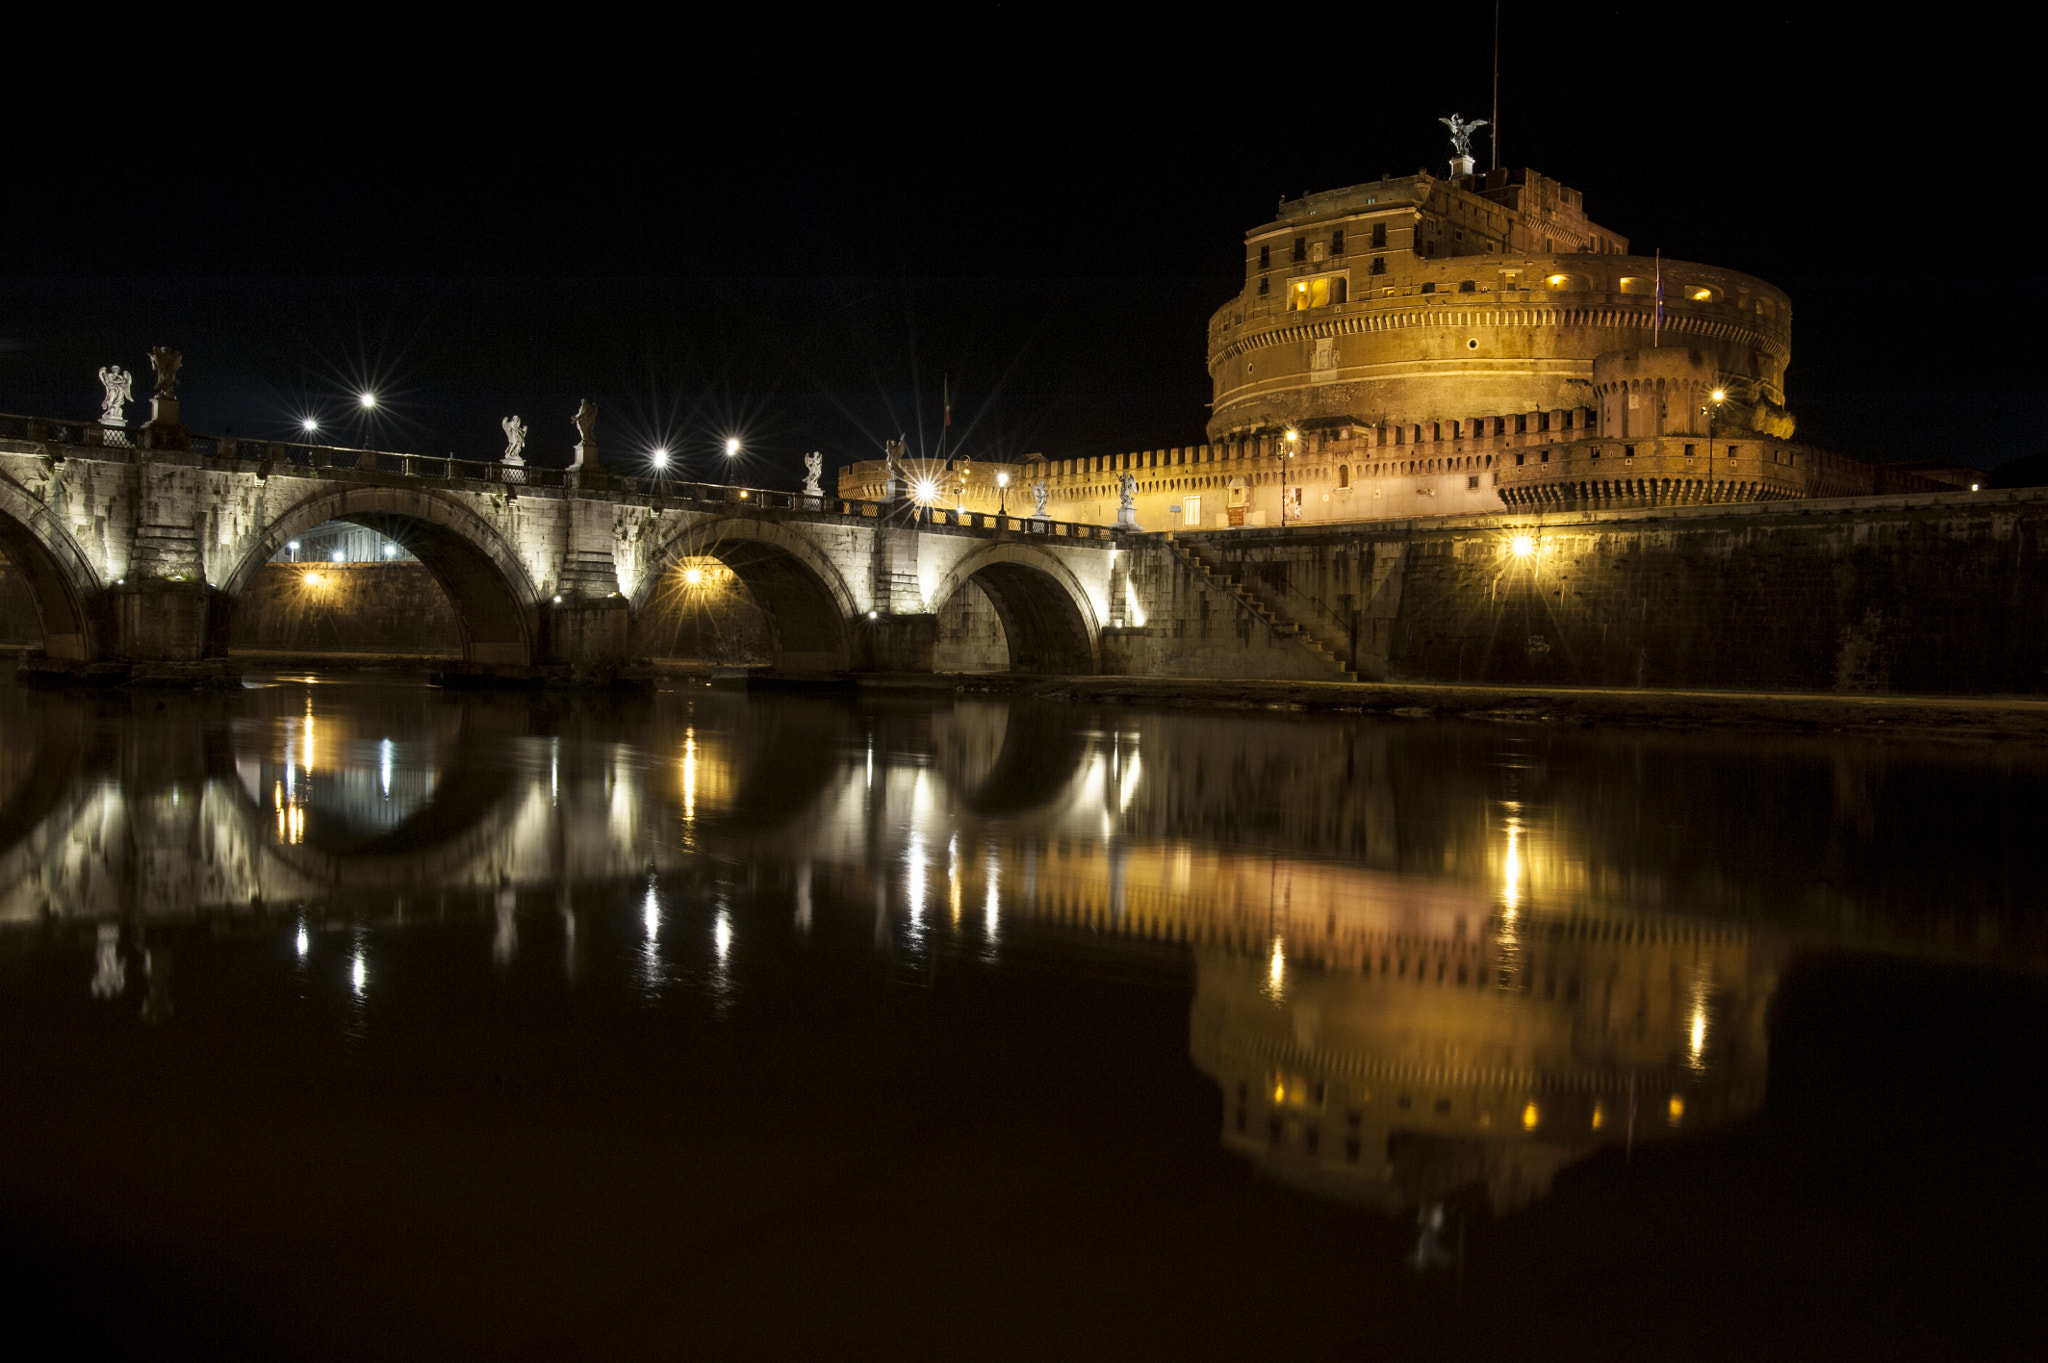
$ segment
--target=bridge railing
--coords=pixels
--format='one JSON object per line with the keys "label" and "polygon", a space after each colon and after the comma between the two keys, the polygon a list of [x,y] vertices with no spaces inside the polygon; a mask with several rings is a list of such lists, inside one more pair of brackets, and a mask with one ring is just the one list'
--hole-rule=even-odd
{"label": "bridge railing", "polygon": [[[925,527],[952,526],[1072,539],[1114,540],[1113,527],[1065,521],[886,502],[616,473],[600,468],[582,473],[583,485],[665,501],[749,509],[804,511],[877,519],[902,515]],[[562,488],[573,470],[289,441],[242,439],[185,432],[178,437],[181,451],[210,458],[316,470],[357,471],[424,480],[462,480],[543,488]],[[98,421],[69,421],[0,413],[0,438],[121,452],[124,459],[147,447],[155,432],[141,425],[111,426]]]}

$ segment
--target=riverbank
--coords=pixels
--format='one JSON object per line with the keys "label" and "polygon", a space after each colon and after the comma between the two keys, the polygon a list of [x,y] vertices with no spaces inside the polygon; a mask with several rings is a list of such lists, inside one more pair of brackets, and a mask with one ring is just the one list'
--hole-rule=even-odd
{"label": "riverbank", "polygon": [[993,674],[933,677],[877,675],[858,679],[860,692],[871,695],[973,693],[1102,704],[1373,714],[1416,720],[1463,719],[1494,722],[1574,725],[1615,724],[1680,728],[1842,732],[1876,735],[1910,733],[1989,741],[2048,742],[2048,698],[1848,695],[1824,693],[1540,687],[1417,683],[1335,683],[1292,681],[1217,681],[1201,679],[1110,676],[1048,678]]}

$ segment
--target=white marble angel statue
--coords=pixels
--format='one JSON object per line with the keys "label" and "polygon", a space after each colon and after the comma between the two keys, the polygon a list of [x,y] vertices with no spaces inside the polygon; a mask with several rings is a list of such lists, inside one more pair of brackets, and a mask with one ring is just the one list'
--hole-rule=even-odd
{"label": "white marble angel statue", "polygon": [[500,424],[507,441],[507,445],[503,458],[504,463],[516,466],[524,464],[523,449],[526,439],[527,427],[516,414],[502,419]]}
{"label": "white marble angel statue", "polygon": [[1121,528],[1136,528],[1137,524],[1135,505],[1137,490],[1137,480],[1134,473],[1126,471],[1119,474],[1119,502],[1117,525]]}
{"label": "white marble angel statue", "polygon": [[1035,505],[1034,518],[1042,520],[1049,519],[1049,514],[1047,508],[1050,490],[1048,484],[1041,480],[1031,484],[1029,489],[1034,499]]}
{"label": "white marble angel statue", "polygon": [[804,495],[814,497],[822,496],[821,480],[823,472],[822,452],[813,452],[805,455],[804,460],[805,468]]}
{"label": "white marble angel statue", "polygon": [[128,402],[132,400],[133,378],[125,369],[116,365],[102,368],[98,375],[104,386],[103,408],[100,424],[111,427],[121,427],[127,425],[123,409]]}

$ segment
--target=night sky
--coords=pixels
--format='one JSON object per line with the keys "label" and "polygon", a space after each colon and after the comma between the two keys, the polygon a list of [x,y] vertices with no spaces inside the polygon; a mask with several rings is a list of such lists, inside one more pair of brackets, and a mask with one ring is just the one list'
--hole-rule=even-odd
{"label": "night sky", "polygon": [[[744,438],[746,481],[793,486],[803,450],[823,449],[829,467],[870,455],[898,429],[929,450],[950,374],[957,446],[976,457],[1067,456],[1198,442],[1206,416],[1205,319],[1240,286],[1241,236],[1287,196],[1445,164],[1442,114],[1489,115],[1491,9],[1468,5],[1451,20],[1403,20],[1364,10],[1252,20],[966,7],[937,20],[879,19],[797,37],[798,15],[754,33],[551,26],[434,42],[413,33],[331,32],[263,51],[194,26],[103,87],[60,80],[10,113],[9,203],[0,225],[0,411],[79,417],[97,411],[99,365],[122,362],[146,390],[150,344],[182,349],[185,423],[202,432],[287,436],[312,412],[338,442],[495,458],[506,412],[529,420],[531,458],[566,463],[578,398],[596,400],[603,456],[625,467],[666,441],[703,477],[721,476],[726,435]],[[1740,16],[1508,4],[1502,35],[1502,163],[1532,166],[1583,191],[1592,217],[1650,250],[1752,272],[1788,290],[1795,306],[1789,401],[1805,437],[1866,457],[1957,460],[1986,468],[2048,448],[2040,343],[2042,193],[2009,64],[2034,35],[1952,6],[1942,34]],[[367,383],[383,402],[366,428],[348,396]]]}

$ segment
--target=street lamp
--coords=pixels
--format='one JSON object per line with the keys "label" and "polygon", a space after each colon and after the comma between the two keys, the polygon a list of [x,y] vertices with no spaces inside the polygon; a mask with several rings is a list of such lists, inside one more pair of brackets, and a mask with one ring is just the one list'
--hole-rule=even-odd
{"label": "street lamp", "polygon": [[997,481],[999,492],[999,517],[1006,515],[1006,492],[1009,476],[1006,472],[997,474]]}
{"label": "street lamp", "polygon": [[1714,443],[1714,420],[1719,408],[1726,398],[1726,392],[1724,388],[1717,387],[1710,392],[1710,405],[1702,407],[1701,411],[1706,416],[1709,438],[1709,452],[1707,468],[1706,498],[1710,504],[1713,499],[1712,488]]}
{"label": "street lamp", "polygon": [[359,406],[366,411],[375,409],[378,401],[374,393],[365,391],[358,395]]}
{"label": "street lamp", "polygon": [[670,456],[668,448],[664,446],[655,448],[652,452],[651,457],[652,466],[658,472],[664,472],[668,466]]}
{"label": "street lamp", "polygon": [[725,445],[725,454],[729,457],[735,457],[741,452],[741,440],[736,436],[727,438]]}
{"label": "street lamp", "polygon": [[316,434],[319,429],[319,422],[315,417],[309,416],[302,419],[301,424],[302,431],[309,435]]}
{"label": "street lamp", "polygon": [[294,562],[298,561],[298,555],[300,548],[300,542],[295,539],[287,543],[287,547],[292,557],[290,561]]}
{"label": "street lamp", "polygon": [[1282,452],[1283,470],[1280,515],[1283,526],[1286,521],[1289,489],[1291,478],[1291,461],[1298,455],[1300,435],[1297,429],[1289,429],[1284,433],[1289,446]]}

